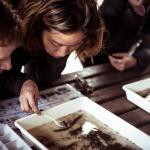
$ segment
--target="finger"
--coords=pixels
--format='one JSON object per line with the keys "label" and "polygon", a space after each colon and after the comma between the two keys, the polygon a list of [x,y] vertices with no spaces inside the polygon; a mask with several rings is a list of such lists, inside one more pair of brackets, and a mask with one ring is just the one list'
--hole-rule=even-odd
{"label": "finger", "polygon": [[36,105],[38,105],[38,101],[42,98],[39,96],[39,92],[37,91],[34,97]]}
{"label": "finger", "polygon": [[120,65],[121,61],[120,59],[113,59],[111,62],[115,65]]}
{"label": "finger", "polygon": [[30,107],[31,107],[32,111],[38,114],[40,113],[40,110],[38,108],[38,102],[36,98],[34,96],[30,95],[28,98],[28,102]]}
{"label": "finger", "polygon": [[119,63],[117,62],[122,60],[123,59],[116,58],[112,56],[109,57],[111,62],[114,63]]}
{"label": "finger", "polygon": [[115,61],[117,62],[116,63],[120,65],[124,64],[124,60],[123,59],[119,59]]}
{"label": "finger", "polygon": [[125,69],[125,65],[124,64],[120,64],[119,69],[120,71],[124,71]]}
{"label": "finger", "polygon": [[36,103],[32,104],[31,108],[32,106],[32,111],[37,114],[41,114],[40,110],[39,109],[37,104]]}
{"label": "finger", "polygon": [[117,60],[118,59],[113,58],[115,57],[109,56],[110,63],[111,62],[113,62]]}
{"label": "finger", "polygon": [[123,69],[123,67],[122,63],[118,62],[118,60],[112,60],[111,63],[113,67],[120,71],[124,70]]}
{"label": "finger", "polygon": [[32,112],[32,110],[29,105],[28,100],[28,99],[23,97],[23,98],[20,99],[21,105],[22,112],[23,111],[28,112]]}
{"label": "finger", "polygon": [[120,59],[116,58],[118,59],[114,58],[112,59],[113,63],[113,64],[117,65],[124,64],[124,60],[122,59]]}
{"label": "finger", "polygon": [[111,66],[115,66],[116,64],[114,58],[113,59],[110,55],[110,59],[109,59],[111,64],[113,65]]}
{"label": "finger", "polygon": [[22,111],[25,111],[23,105],[21,101],[20,102],[20,106]]}

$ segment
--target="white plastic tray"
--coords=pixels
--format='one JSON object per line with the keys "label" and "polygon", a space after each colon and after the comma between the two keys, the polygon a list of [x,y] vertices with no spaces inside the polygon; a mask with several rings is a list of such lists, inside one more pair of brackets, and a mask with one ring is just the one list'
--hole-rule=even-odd
{"label": "white plastic tray", "polygon": [[[145,150],[150,150],[150,137],[141,131],[131,125],[113,114],[104,108],[100,106],[91,100],[86,97],[82,97],[75,99],[59,105],[44,111],[43,113],[54,117],[55,119],[60,118],[67,115],[72,113],[77,112],[80,110],[87,112],[93,116],[98,120],[102,122],[112,129],[117,132],[124,137],[125,137],[134,143],[141,148]],[[15,123],[15,124],[27,138],[35,144],[40,149],[45,150],[49,150],[35,138],[28,132],[28,130],[33,128],[44,124],[49,122],[49,120],[45,118],[35,114],[34,114],[24,118],[16,120]]]}
{"label": "white plastic tray", "polygon": [[17,135],[8,125],[4,124],[0,124],[0,150],[31,150],[31,148]]}
{"label": "white plastic tray", "polygon": [[146,89],[150,88],[150,78],[146,78],[148,79],[145,79],[135,82],[128,84],[123,86],[123,90],[124,89],[126,93],[127,99],[141,108],[149,113],[150,113],[150,101],[147,100],[143,97],[136,93],[137,92],[142,91]]}

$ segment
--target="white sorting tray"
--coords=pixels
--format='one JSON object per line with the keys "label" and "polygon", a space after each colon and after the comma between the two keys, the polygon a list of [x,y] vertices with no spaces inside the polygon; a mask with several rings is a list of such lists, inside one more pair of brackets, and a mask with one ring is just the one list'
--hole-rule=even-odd
{"label": "white sorting tray", "polygon": [[141,108],[149,113],[150,113],[150,101],[147,100],[143,97],[136,93],[137,92],[142,91],[146,89],[150,88],[150,78],[146,78],[148,79],[144,79],[139,81],[124,85],[123,88],[124,89],[126,93],[127,99]]}
{"label": "white sorting tray", "polygon": [[0,124],[0,150],[31,150],[31,148],[17,135],[8,125],[4,124]]}
{"label": "white sorting tray", "polygon": [[[67,115],[73,113],[80,111],[78,110],[83,110],[87,112],[93,116],[98,120],[102,122],[112,129],[117,132],[122,136],[125,137],[131,141],[144,150],[150,150],[150,137],[146,134],[139,130],[120,118],[115,115],[86,97],[81,97],[64,103],[49,109],[45,110],[43,113],[51,116],[56,119]],[[15,121],[15,125],[21,130],[22,134],[26,137],[32,142],[40,149],[45,150],[49,150],[41,143],[28,132],[29,129],[33,129],[33,128],[44,124],[49,122],[49,120],[45,118],[35,114],[19,119]]]}

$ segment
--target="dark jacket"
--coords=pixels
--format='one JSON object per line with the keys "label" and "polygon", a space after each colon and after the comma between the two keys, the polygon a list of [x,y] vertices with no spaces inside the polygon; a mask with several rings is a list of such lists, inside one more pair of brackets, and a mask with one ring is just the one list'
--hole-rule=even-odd
{"label": "dark jacket", "polygon": [[[45,52],[36,55],[32,55],[26,52],[23,48],[20,47],[14,51],[12,55],[12,69],[9,71],[5,71],[1,74],[0,75],[0,86],[1,88],[5,88],[18,95],[20,92],[21,87],[25,80],[26,81],[27,79],[31,79],[36,81],[38,85],[43,84],[49,84],[53,81],[57,79],[58,79],[61,74],[62,71],[65,67],[68,56],[66,56],[62,58],[54,58],[49,55]],[[23,73],[21,73],[21,69],[23,65],[27,66],[26,71],[28,72],[27,74]]]}
{"label": "dark jacket", "polygon": [[[94,58],[96,64],[97,63],[104,63],[108,61],[108,60],[107,56],[103,53],[103,51],[107,53],[108,54],[110,54],[118,52],[127,52],[133,44],[137,42],[139,38],[143,38],[143,33],[149,33],[149,38],[150,36],[150,6],[149,8],[145,7],[147,8],[146,16],[142,17],[136,13],[134,11],[128,1],[129,0],[104,0],[104,1],[99,9],[99,13],[100,15],[103,19],[105,24],[106,30],[105,36],[104,39],[104,47],[98,55]],[[147,65],[145,60],[147,59],[147,55],[149,54],[150,44],[145,44],[145,41],[143,40],[144,41],[140,48],[139,47],[140,52],[136,51],[134,55],[137,59],[141,67],[142,66]],[[143,50],[141,49],[146,49],[147,50]]]}
{"label": "dark jacket", "polygon": [[[21,47],[20,47],[14,51],[11,57],[12,59],[12,69],[9,71],[5,71],[1,74],[0,75],[0,88],[4,88],[7,89],[13,93],[18,95],[20,92],[22,85],[26,80],[31,79],[35,81],[39,86],[42,85],[48,84],[49,85],[52,81],[56,80],[60,77],[61,73],[65,67],[68,56],[66,56],[62,58],[55,58],[49,55],[44,51],[46,50],[41,50],[42,52],[35,55],[32,55],[26,51]],[[10,3],[14,6],[12,7],[17,8],[19,4],[20,0],[11,0]],[[23,65],[25,68],[25,72],[27,73],[21,73],[21,69]]]}

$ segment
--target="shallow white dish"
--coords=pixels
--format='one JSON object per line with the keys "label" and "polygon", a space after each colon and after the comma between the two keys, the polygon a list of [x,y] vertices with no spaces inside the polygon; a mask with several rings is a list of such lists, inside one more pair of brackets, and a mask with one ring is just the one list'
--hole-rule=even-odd
{"label": "shallow white dish", "polygon": [[0,124],[0,149],[3,150],[11,150],[9,149],[14,150],[31,150],[31,148],[17,135],[8,125],[4,124]]}
{"label": "shallow white dish", "polygon": [[143,97],[136,93],[137,92],[142,91],[146,89],[150,88],[150,78],[146,78],[148,79],[144,79],[139,81],[124,85],[123,88],[124,89],[126,93],[127,99],[141,108],[149,113],[150,113],[150,101],[147,100]]}
{"label": "shallow white dish", "polygon": [[[46,114],[53,116],[55,119],[60,118],[69,114],[77,112],[80,110],[87,112],[93,116],[98,120],[102,122],[112,129],[117,132],[122,136],[125,137],[135,144],[141,148],[145,150],[150,150],[150,137],[141,131],[131,125],[118,117],[104,108],[100,106],[88,98],[86,97],[82,97],[75,99],[59,105],[44,111],[43,113]],[[34,143],[34,145],[43,150],[49,150],[35,138],[27,131],[36,127],[44,124],[48,122],[49,122],[49,120],[43,117],[43,118],[35,114],[23,118],[19,119],[15,121],[15,124],[21,131],[30,141]]]}

